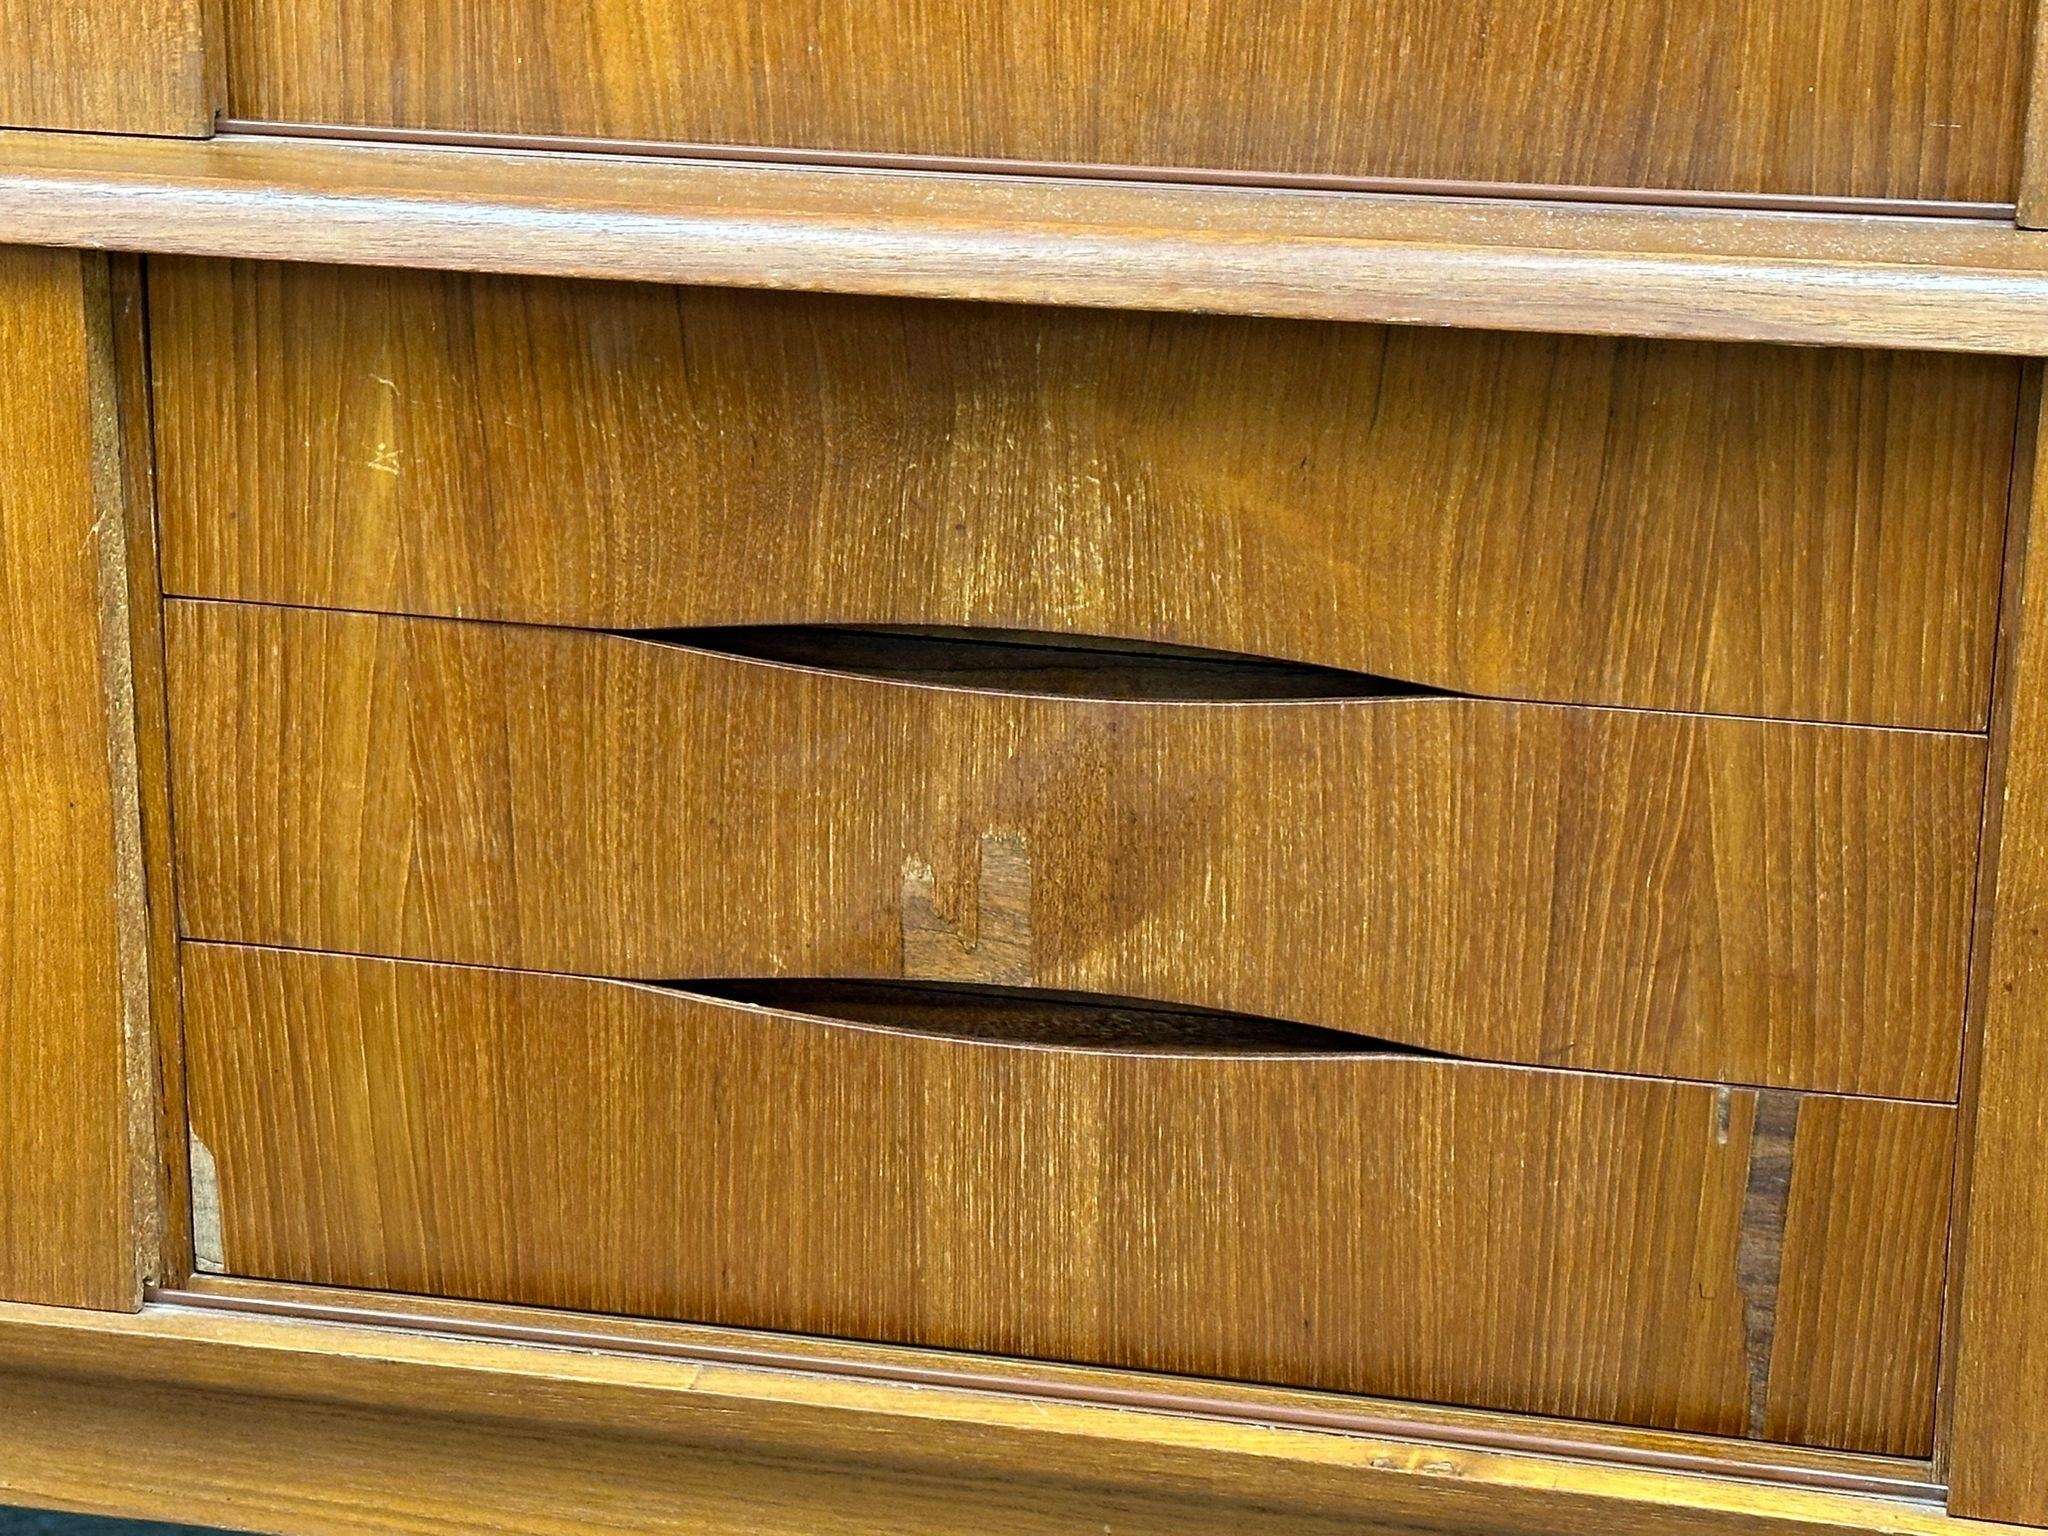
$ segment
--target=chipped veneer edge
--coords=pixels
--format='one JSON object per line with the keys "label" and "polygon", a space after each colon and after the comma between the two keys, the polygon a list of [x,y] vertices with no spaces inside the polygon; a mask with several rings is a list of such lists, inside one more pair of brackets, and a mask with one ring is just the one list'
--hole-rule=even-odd
{"label": "chipped veneer edge", "polygon": [[223,1228],[217,1164],[209,1148],[194,1131],[189,1138],[192,1193],[191,1210],[195,1269],[200,1273],[219,1275],[225,1273]]}

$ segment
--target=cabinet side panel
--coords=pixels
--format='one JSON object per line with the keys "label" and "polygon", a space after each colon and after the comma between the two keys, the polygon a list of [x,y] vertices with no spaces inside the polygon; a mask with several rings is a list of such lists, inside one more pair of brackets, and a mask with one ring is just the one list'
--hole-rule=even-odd
{"label": "cabinet side panel", "polygon": [[104,280],[76,253],[0,249],[0,615],[0,928],[0,1299],[125,1309],[140,1304],[130,1157],[131,1118],[120,902],[125,862],[116,846],[121,807],[133,798],[109,741],[111,669],[107,638],[125,660],[125,636],[107,634],[103,538],[120,545],[118,455],[105,428]]}
{"label": "cabinet side panel", "polygon": [[2025,547],[2009,601],[2007,649],[1999,686],[2003,774],[1990,788],[1997,808],[1995,848],[1989,848],[1988,959],[1976,1044],[1974,1113],[1964,1167],[1969,1170],[1955,1355],[1949,1391],[1951,1508],[1961,1516],[2048,1525],[2048,1424],[2034,1408],[2048,1391],[2048,1093],[2048,843],[2048,564],[2040,532],[2048,485],[2038,473],[2025,478],[2030,494],[2013,509]]}
{"label": "cabinet side panel", "polygon": [[2034,472],[2027,501],[2015,503],[2015,539],[2026,541],[2007,616],[2007,643],[1999,687],[1999,730],[2003,735],[2003,782],[1995,782],[1995,848],[1988,848],[1987,969],[1976,1033],[1974,1116],[1970,1119],[1960,1305],[1950,1395],[1950,1506],[1963,1517],[2048,1525],[2048,1424],[2034,1409],[2048,1390],[2048,1093],[2048,951],[2048,609],[2048,564],[2039,534],[2048,482]]}

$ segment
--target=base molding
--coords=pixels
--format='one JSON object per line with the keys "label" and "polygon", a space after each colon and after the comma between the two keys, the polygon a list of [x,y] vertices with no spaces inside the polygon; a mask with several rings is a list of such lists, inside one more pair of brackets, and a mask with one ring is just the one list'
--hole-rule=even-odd
{"label": "base molding", "polygon": [[1247,1536],[1269,1532],[1652,1533],[1891,1532],[1914,1536],[2013,1529],[1952,1520],[1931,1502],[1318,1429],[1230,1422],[1167,1411],[1032,1399],[1004,1392],[261,1315],[160,1301],[131,1316],[0,1305],[0,1500],[143,1518],[181,1518],[295,1536],[407,1532],[960,1532],[1010,1536],[1088,1528],[1132,1534],[1222,1528]]}

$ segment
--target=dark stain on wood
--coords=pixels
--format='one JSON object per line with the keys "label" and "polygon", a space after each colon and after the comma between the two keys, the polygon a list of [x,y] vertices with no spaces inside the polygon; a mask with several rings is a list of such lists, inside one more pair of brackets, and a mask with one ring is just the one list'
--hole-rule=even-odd
{"label": "dark stain on wood", "polygon": [[1796,1132],[1801,1094],[1764,1089],[1755,1093],[1746,1185],[1737,1256],[1737,1280],[1743,1296],[1748,1384],[1747,1434],[1760,1439],[1764,1433],[1789,1194],[1793,1175]]}

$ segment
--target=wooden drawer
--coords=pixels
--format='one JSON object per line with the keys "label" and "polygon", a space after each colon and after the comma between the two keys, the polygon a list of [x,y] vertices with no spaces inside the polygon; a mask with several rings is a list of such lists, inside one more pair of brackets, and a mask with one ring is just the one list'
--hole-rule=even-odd
{"label": "wooden drawer", "polygon": [[1190,11],[1141,0],[1113,0],[1079,9],[1061,0],[977,0],[948,6],[771,0],[224,0],[232,116],[273,120],[775,146],[831,152],[1013,158],[1027,161],[1889,197],[2010,199],[2015,181],[2030,7],[2019,0],[1578,0],[1502,5],[1483,0],[1256,0]]}
{"label": "wooden drawer", "polygon": [[1428,697],[1228,703],[1039,696],[848,676],[598,633],[177,601],[168,630],[181,911],[193,937],[657,980],[718,976],[915,977],[1088,992],[1268,1015],[1486,1059],[1927,1099],[1955,1093],[1984,757],[1982,738]]}
{"label": "wooden drawer", "polygon": [[1963,730],[1984,728],[2019,381],[2015,360],[1612,341],[170,261],[151,269],[166,582],[178,594],[611,628],[785,623],[968,626],[1112,637],[1278,657],[1492,696]]}
{"label": "wooden drawer", "polygon": [[203,945],[184,950],[193,1126],[217,1174],[224,1268],[239,1274],[699,1320],[1369,1392],[1914,1454],[1929,1446],[1953,1119],[1951,1109],[1323,1050],[1247,1037],[1217,1041],[1127,1014],[1092,1046],[1047,1045],[1044,1016],[962,1038],[805,1016],[620,983]]}

